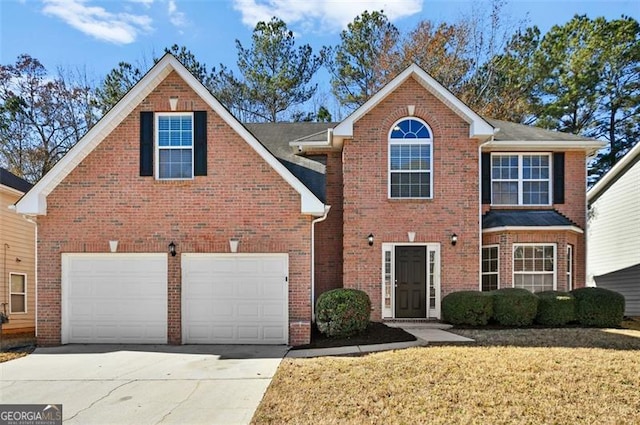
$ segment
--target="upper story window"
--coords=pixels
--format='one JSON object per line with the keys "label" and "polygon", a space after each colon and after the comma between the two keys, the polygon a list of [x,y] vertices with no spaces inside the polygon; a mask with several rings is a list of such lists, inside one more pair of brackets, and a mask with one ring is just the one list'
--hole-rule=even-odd
{"label": "upper story window", "polygon": [[425,123],[415,118],[405,118],[395,124],[391,130],[389,137],[389,198],[432,198],[432,137],[431,132]]}
{"label": "upper story window", "polygon": [[194,175],[193,162],[194,164],[194,146],[193,113],[158,113],[156,116],[156,175],[158,179],[191,179]]}
{"label": "upper story window", "polygon": [[492,154],[491,159],[491,184],[492,204],[497,205],[549,205],[551,201],[551,163],[549,154]]}

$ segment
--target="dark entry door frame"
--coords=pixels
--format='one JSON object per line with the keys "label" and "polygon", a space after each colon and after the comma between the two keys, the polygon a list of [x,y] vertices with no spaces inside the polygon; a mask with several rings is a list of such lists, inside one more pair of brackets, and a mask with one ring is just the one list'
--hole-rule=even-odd
{"label": "dark entry door frame", "polygon": [[[439,243],[412,243],[382,242],[382,289],[382,319],[388,319],[417,318],[440,319],[440,275],[441,271]],[[405,281],[413,280],[413,284],[401,283]],[[410,299],[407,292],[414,290]],[[411,269],[408,264],[412,263]]]}

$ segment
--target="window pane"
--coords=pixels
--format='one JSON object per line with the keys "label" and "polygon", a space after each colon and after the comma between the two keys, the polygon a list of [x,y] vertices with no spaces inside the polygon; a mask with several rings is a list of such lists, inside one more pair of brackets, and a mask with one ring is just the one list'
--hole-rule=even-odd
{"label": "window pane", "polygon": [[11,277],[11,292],[14,293],[24,293],[25,291],[25,277],[24,275],[20,275],[12,274]]}
{"label": "window pane", "polygon": [[492,189],[493,204],[510,205],[518,205],[518,186],[517,182],[493,182]]}
{"label": "window pane", "polygon": [[24,313],[26,310],[25,300],[25,296],[24,295],[12,294],[11,297],[11,313]]}
{"label": "window pane", "polygon": [[419,198],[430,197],[430,173],[403,173],[393,172],[391,175],[391,197],[396,197]]}
{"label": "window pane", "polygon": [[431,137],[429,131],[424,124],[417,120],[413,119],[405,119],[397,124],[392,131],[390,138],[393,139],[413,139],[420,138],[427,139]]}
{"label": "window pane", "polygon": [[498,275],[496,274],[488,274],[482,276],[482,291],[489,291],[498,289],[498,279],[497,281]]}
{"label": "window pane", "polygon": [[159,153],[159,178],[177,179],[178,178],[192,178],[192,149],[161,149]]}

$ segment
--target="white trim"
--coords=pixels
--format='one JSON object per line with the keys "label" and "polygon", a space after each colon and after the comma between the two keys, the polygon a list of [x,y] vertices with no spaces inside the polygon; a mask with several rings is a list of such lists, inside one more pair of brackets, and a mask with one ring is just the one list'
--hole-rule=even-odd
{"label": "white trim", "polygon": [[[391,127],[388,133],[387,142],[387,163],[388,167],[387,172],[387,187],[388,191],[387,196],[389,200],[414,200],[433,199],[434,190],[433,186],[434,176],[434,160],[433,156],[434,150],[434,137],[433,132],[429,125],[423,120],[416,117],[411,116],[404,117],[396,121]],[[428,145],[429,149],[429,170],[394,170],[392,173],[391,166],[391,149],[392,145]],[[414,173],[419,174],[428,172],[430,178],[429,187],[429,196],[425,197],[391,197],[391,176],[395,173]],[[406,120],[414,120],[423,124],[430,134],[430,138],[422,139],[418,138],[414,139],[392,139],[391,135],[397,125],[401,122]]]}
{"label": "white trim", "polygon": [[607,145],[606,143],[598,140],[568,141],[551,141],[539,140],[535,141],[527,140],[493,140],[483,145],[484,151],[495,150],[535,151],[539,152],[550,151],[582,151],[588,154],[592,154]]}
{"label": "white trim", "polygon": [[640,143],[636,143],[636,145],[628,152],[606,173],[598,181],[587,193],[587,201],[591,202],[593,198],[599,196],[601,192],[605,190],[609,184],[611,182],[616,179],[619,174],[637,157],[640,156]]}
{"label": "white trim", "polygon": [[23,214],[46,215],[47,211],[46,198],[68,175],[87,156],[173,71],[177,73],[195,93],[258,153],[260,157],[272,167],[301,197],[301,213],[319,216],[324,215],[324,204],[298,179],[267,150],[200,82],[172,55],[168,53],[163,56],[131,90],[59,161],[17,204],[17,212]]}
{"label": "white trim", "polygon": [[507,226],[495,227],[486,229],[482,229],[482,233],[489,233],[509,231],[572,231],[581,234],[585,232],[577,226],[572,226],[566,225],[568,226]]}
{"label": "white trim", "polygon": [[[553,202],[553,186],[552,182],[553,178],[553,163],[551,153],[531,152],[492,152],[490,156],[491,186],[491,206],[498,206],[502,207],[509,206],[550,206]],[[541,157],[546,156],[548,159],[548,169],[549,175],[547,179],[524,179],[523,174],[523,156],[536,156]],[[518,175],[517,179],[493,179],[493,159],[500,156],[505,157],[516,156],[518,161],[517,167]],[[518,189],[518,204],[495,204],[493,198],[494,194],[493,185],[494,182],[516,182]],[[540,204],[525,204],[523,200],[524,195],[523,182],[544,182],[547,181],[548,197],[548,203]]]}
{"label": "white trim", "polygon": [[566,273],[567,288],[567,292],[573,290],[573,281],[574,275],[573,271],[574,263],[574,250],[572,244],[567,243],[566,248],[566,264],[567,268]]}
{"label": "white trim", "polygon": [[[19,272],[9,272],[9,286],[8,290],[9,296],[9,315],[24,314],[28,314],[28,307],[27,302],[28,298],[27,296],[28,292],[27,279],[27,274]],[[16,312],[12,311],[12,294],[20,295],[24,295],[24,311]],[[12,291],[12,275],[20,276],[24,276],[24,292],[20,293]]]}
{"label": "white trim", "polygon": [[[159,112],[154,114],[154,175],[156,180],[165,181],[176,181],[193,180],[195,175],[194,170],[195,155],[194,136],[194,116],[193,112]],[[191,146],[165,146],[161,147],[159,143],[159,121],[161,117],[166,117],[169,116],[189,116],[191,119]],[[190,149],[191,153],[191,177],[179,178],[160,178],[160,150],[183,150],[185,149]]]}
{"label": "white trim", "polygon": [[[480,281],[479,290],[481,291],[483,290],[482,279],[485,275],[491,275],[495,274],[497,277],[497,289],[500,289],[501,285],[500,284],[500,244],[489,244],[487,245],[481,245],[481,262],[480,271],[481,277]],[[482,269],[482,264],[484,260],[484,257],[482,257],[482,251],[486,248],[497,248],[497,258],[496,256],[497,264],[497,269],[495,273],[492,272],[484,273]]]}
{"label": "white trim", "polygon": [[[382,319],[392,319],[396,318],[395,313],[395,248],[402,246],[424,246],[426,249],[425,256],[426,278],[426,295],[425,300],[426,306],[426,319],[441,319],[441,296],[442,292],[441,277],[441,247],[440,243],[418,243],[396,242],[382,242],[381,247],[381,305]],[[385,252],[391,251],[391,307],[389,316],[389,311],[384,304],[386,292],[385,289]],[[433,251],[436,253],[434,272],[432,277],[436,290],[436,300],[434,312],[431,312],[430,303],[429,270],[430,262],[429,253]]]}
{"label": "white trim", "polygon": [[486,121],[418,66],[414,63],[408,67],[351,114],[343,121],[335,127],[333,133],[335,137],[348,138],[353,137],[353,124],[361,118],[410,78],[413,78],[433,95],[445,104],[455,113],[470,125],[469,130],[469,137],[485,140],[494,135],[494,128]]}
{"label": "white trim", "polygon": [[[515,277],[516,273],[515,268],[515,250],[519,247],[525,247],[530,246],[539,247],[544,247],[553,246],[553,263],[554,267],[553,274],[553,285],[552,290],[557,290],[558,261],[557,260],[557,243],[513,243],[511,251],[512,259],[511,263],[512,267],[512,272],[511,277],[512,283],[512,287],[516,289],[515,282]],[[530,271],[526,272],[518,272],[518,274],[522,274],[547,275],[551,272],[540,271]]]}

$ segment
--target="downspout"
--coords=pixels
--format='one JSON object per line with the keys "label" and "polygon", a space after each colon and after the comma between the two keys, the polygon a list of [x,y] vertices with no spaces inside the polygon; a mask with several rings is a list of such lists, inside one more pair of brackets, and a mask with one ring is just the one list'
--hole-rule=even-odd
{"label": "downspout", "polygon": [[34,216],[23,215],[23,218],[27,221],[34,224],[35,228],[35,232],[34,233],[35,237],[34,246],[34,277],[35,299],[35,335],[37,339],[38,333],[38,270],[38,225],[37,220],[33,218]]}
{"label": "downspout", "polygon": [[315,319],[315,255],[315,224],[323,221],[327,218],[329,211],[331,207],[326,205],[324,206],[325,210],[323,216],[316,219],[312,220],[311,225],[311,299],[311,317],[312,323]]}
{"label": "downspout", "polygon": [[[482,289],[482,248],[483,244],[482,239],[483,234],[482,223],[482,211],[483,207],[482,198],[482,148],[494,140],[493,134],[490,139],[480,144],[478,148],[478,153],[479,175],[478,179],[479,185],[478,197],[479,202],[478,219],[479,227],[478,266],[479,264],[478,275],[478,290],[481,291]],[[498,129],[494,129],[494,134],[500,130]],[[498,277],[500,274],[500,270],[498,270]]]}

